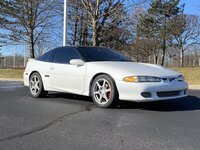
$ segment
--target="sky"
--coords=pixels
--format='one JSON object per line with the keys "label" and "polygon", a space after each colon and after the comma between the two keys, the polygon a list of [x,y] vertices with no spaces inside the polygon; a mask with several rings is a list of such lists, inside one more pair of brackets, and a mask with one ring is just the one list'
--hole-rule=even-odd
{"label": "sky", "polygon": [[[181,4],[185,3],[185,10],[184,10],[186,14],[196,15],[200,16],[200,0],[181,0],[180,3]],[[28,57],[29,50],[28,52],[28,45],[25,46],[23,45],[19,46],[8,46],[2,47],[0,53],[1,53],[5,56],[6,55],[14,55],[14,53],[24,55],[24,51],[25,49],[25,53]]]}
{"label": "sky", "polygon": [[184,10],[186,14],[197,15],[199,15],[200,17],[200,0],[181,0],[180,2],[181,4],[185,3],[185,10]]}

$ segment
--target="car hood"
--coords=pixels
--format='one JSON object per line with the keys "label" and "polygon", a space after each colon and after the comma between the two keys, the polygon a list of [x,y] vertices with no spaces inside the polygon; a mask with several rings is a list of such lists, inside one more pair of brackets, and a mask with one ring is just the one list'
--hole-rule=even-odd
{"label": "car hood", "polygon": [[112,74],[125,75],[136,76],[140,75],[141,76],[152,76],[165,78],[166,77],[175,77],[181,75],[181,74],[177,72],[158,65],[144,63],[128,62],[115,62],[103,61],[101,62],[93,62],[87,63],[90,65],[88,66],[93,66],[92,68],[101,72],[101,71]]}

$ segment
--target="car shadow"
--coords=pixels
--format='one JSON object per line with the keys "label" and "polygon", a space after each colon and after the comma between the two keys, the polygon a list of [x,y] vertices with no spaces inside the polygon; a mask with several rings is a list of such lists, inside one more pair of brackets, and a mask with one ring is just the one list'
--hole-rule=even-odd
{"label": "car shadow", "polygon": [[[116,107],[110,108],[108,109],[136,109],[154,111],[161,111],[165,112],[170,111],[185,111],[200,110],[200,98],[192,95],[186,96],[188,97],[178,99],[162,101],[149,102],[145,102],[137,103],[139,102],[120,101],[119,103]],[[86,103],[94,104],[93,103],[93,101],[91,97],[84,96],[67,93],[59,93],[51,92],[42,100],[52,101],[66,104],[69,103],[69,99],[70,101],[70,103],[78,103],[78,105],[81,101],[81,104],[85,102]]]}
{"label": "car shadow", "polygon": [[[139,103],[135,102],[121,101],[119,102],[118,106],[110,109],[137,109],[155,111],[161,111],[165,112],[170,111],[185,111],[200,110],[200,98],[191,95],[184,98],[177,99],[173,100],[162,101],[148,102],[143,102]],[[49,93],[45,99],[49,101],[49,100],[61,102],[65,103],[65,104],[69,102],[68,100],[73,101],[74,103],[85,102],[89,103],[88,102],[92,104],[93,102],[92,98],[90,97],[78,95],[66,93]]]}
{"label": "car shadow", "polygon": [[90,97],[79,95],[68,93],[63,93],[51,92],[45,97],[41,99],[51,101],[56,101],[66,103],[70,100],[70,101],[79,102],[86,102],[93,103],[93,101],[91,97]]}
{"label": "car shadow", "polygon": [[188,96],[184,98],[179,98],[179,99],[163,101],[149,102],[145,102],[141,103],[133,102],[121,101],[119,105],[115,108],[112,109],[139,109],[143,110],[158,111],[168,112],[169,111],[185,111],[200,110],[200,98],[199,98],[195,96]]}

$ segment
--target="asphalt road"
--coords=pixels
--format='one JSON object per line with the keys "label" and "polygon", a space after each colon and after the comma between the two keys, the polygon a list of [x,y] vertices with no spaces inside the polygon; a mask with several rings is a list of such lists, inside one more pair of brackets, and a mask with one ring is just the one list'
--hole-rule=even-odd
{"label": "asphalt road", "polygon": [[68,94],[63,94],[53,93],[49,94],[47,98],[36,99],[29,96],[29,92],[27,88],[25,88],[21,82],[6,82],[0,81],[0,150],[95,150],[150,150],[199,150],[200,144],[200,91],[196,90],[190,90],[187,98],[163,102],[143,103],[138,103],[122,102],[117,108],[111,109],[104,109],[96,107],[90,98]]}

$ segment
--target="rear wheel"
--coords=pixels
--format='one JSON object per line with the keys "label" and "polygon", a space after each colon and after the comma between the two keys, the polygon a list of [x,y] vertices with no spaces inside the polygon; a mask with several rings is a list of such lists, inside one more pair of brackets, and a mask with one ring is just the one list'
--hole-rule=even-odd
{"label": "rear wheel", "polygon": [[38,74],[40,73],[35,72],[37,73],[33,73],[30,78],[29,82],[29,86],[30,92],[32,96],[37,98],[38,97],[42,97],[46,96],[46,95],[48,92],[44,90],[42,79],[40,75]]}
{"label": "rear wheel", "polygon": [[114,82],[112,78],[107,75],[99,75],[99,76],[95,78],[92,84],[91,93],[93,100],[98,106],[106,108],[109,107],[115,106],[117,104],[118,100],[118,94],[117,89]]}

